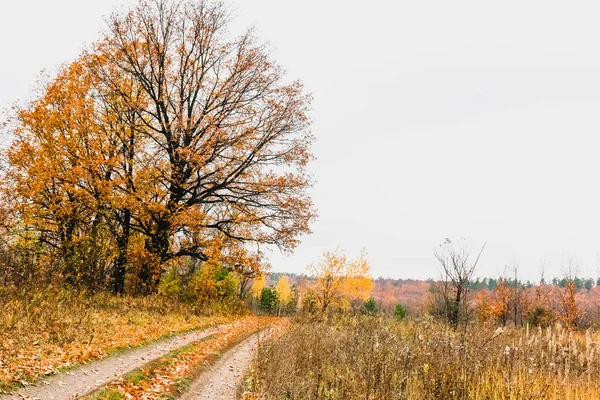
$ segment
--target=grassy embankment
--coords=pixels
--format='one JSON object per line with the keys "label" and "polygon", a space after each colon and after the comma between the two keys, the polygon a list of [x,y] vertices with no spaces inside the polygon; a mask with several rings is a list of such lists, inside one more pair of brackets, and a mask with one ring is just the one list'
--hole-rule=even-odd
{"label": "grassy embankment", "polygon": [[144,298],[120,297],[105,294],[89,295],[57,289],[45,290],[0,292],[0,387],[2,391],[12,390],[47,375],[71,368],[76,365],[132,347],[141,345],[168,335],[227,322],[233,318],[220,316],[201,316],[189,305],[164,300],[153,296]]}

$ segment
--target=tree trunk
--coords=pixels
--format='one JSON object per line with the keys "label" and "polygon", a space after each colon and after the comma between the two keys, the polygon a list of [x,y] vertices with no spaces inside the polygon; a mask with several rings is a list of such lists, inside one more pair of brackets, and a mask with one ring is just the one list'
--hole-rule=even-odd
{"label": "tree trunk", "polygon": [[452,325],[455,329],[458,325],[460,314],[460,307],[462,299],[462,293],[463,289],[461,285],[460,285],[458,286],[457,287],[456,296],[454,302],[453,307],[451,311],[451,316],[450,321]]}
{"label": "tree trunk", "polygon": [[124,294],[125,290],[125,281],[127,258],[127,254],[129,242],[131,219],[131,212],[127,208],[124,212],[122,223],[122,232],[117,238],[118,255],[113,272],[113,292],[116,294]]}
{"label": "tree trunk", "polygon": [[145,243],[145,249],[152,256],[144,262],[141,268],[138,276],[142,285],[141,289],[144,294],[156,293],[158,286],[162,264],[169,259],[169,238],[170,224],[167,218],[163,218],[158,224],[155,232],[152,237],[147,239]]}

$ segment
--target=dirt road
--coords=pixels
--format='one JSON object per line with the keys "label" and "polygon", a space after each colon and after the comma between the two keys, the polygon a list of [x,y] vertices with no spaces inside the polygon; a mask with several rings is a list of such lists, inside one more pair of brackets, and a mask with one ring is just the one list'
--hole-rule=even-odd
{"label": "dirt road", "polygon": [[233,400],[237,398],[237,391],[241,384],[246,371],[254,357],[259,338],[259,334],[255,334],[250,338],[230,350],[226,353],[208,370],[197,379],[191,386],[187,393],[182,396],[181,400]]}
{"label": "dirt road", "polygon": [[35,385],[28,386],[12,394],[0,395],[0,400],[34,399],[47,400],[64,400],[73,399],[103,385],[116,378],[157,358],[162,356],[175,349],[202,339],[218,332],[228,325],[222,325],[215,327],[186,333],[160,340],[150,345],[134,349],[93,362],[68,372],[57,374],[42,380]]}

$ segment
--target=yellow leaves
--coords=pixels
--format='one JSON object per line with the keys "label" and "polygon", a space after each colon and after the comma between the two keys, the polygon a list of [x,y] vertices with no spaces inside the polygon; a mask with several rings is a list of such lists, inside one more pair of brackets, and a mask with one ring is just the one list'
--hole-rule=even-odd
{"label": "yellow leaves", "polygon": [[218,296],[219,292],[215,278],[216,269],[218,268],[218,265],[211,261],[204,263],[203,267],[192,276],[187,288],[188,291],[187,296],[195,300],[200,303],[216,298]]}
{"label": "yellow leaves", "polygon": [[[60,70],[58,75],[40,90],[40,97],[18,111],[17,138],[10,150],[9,188],[19,200],[14,212],[23,215],[23,224],[43,238],[39,251],[69,262],[75,252],[64,250],[79,241],[104,250],[103,255],[90,254],[96,264],[90,268],[85,260],[75,268],[70,262],[56,263],[52,275],[83,275],[87,286],[110,286],[109,279],[101,278],[115,265],[115,291],[130,290],[130,282],[142,282],[133,289],[139,292],[155,290],[155,277],[164,269],[166,260],[186,256],[215,259],[241,274],[253,278],[265,265],[259,250],[238,250],[246,244],[274,246],[289,252],[298,244],[298,236],[310,232],[309,223],[316,214],[308,190],[312,183],[304,167],[311,157],[312,137],[307,116],[310,100],[298,82],[284,82],[282,71],[250,33],[241,37],[228,37],[226,13],[220,3],[184,2],[180,4],[142,1],[129,12],[112,14],[105,37],[76,60]],[[137,268],[144,273],[121,284],[124,265],[130,278],[133,268],[151,261],[153,271]],[[222,235],[229,239],[215,255],[210,242]],[[150,255],[128,241],[137,241],[141,235]],[[165,25],[149,23],[160,19]],[[58,271],[64,263],[66,271]],[[127,252],[133,259],[122,256]]]}
{"label": "yellow leaves", "polygon": [[357,278],[370,276],[370,266],[368,261],[366,258],[366,253],[365,249],[362,249],[360,255],[349,263],[348,268],[346,272],[347,276]]}
{"label": "yellow leaves", "polygon": [[292,294],[288,278],[286,275],[282,275],[276,285],[275,289],[278,297],[281,303],[285,305],[289,303]]}
{"label": "yellow leaves", "polygon": [[371,293],[373,285],[372,278],[365,276],[360,276],[356,277],[350,277],[344,281],[343,290],[345,296],[352,300],[366,301],[369,297]]}
{"label": "yellow leaves", "polygon": [[347,258],[344,252],[339,251],[324,253],[318,264],[312,264],[307,267],[308,272],[316,278],[321,280],[323,285],[329,279],[338,278],[345,275],[345,271],[347,267]]}
{"label": "yellow leaves", "polygon": [[260,296],[261,291],[266,287],[266,280],[264,274],[263,274],[256,278],[253,282],[251,288],[251,293],[249,294],[256,296]]}
{"label": "yellow leaves", "polygon": [[331,305],[341,308],[350,308],[353,302],[366,300],[370,295],[372,288],[372,281],[370,275],[370,266],[366,258],[366,254],[364,249],[356,259],[348,260],[345,251],[336,250],[335,252],[326,252],[317,264],[311,264],[307,269],[309,273],[315,280],[314,289],[319,307],[324,311]]}
{"label": "yellow leaves", "polygon": [[564,289],[560,295],[560,300],[564,311],[563,315],[563,319],[566,325],[570,328],[576,327],[581,317],[579,307],[576,300],[576,295],[577,291],[575,283],[572,279],[567,279]]}

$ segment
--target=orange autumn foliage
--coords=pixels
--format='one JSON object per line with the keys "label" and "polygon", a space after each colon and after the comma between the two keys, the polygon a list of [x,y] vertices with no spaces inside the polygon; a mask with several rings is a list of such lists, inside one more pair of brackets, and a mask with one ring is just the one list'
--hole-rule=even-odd
{"label": "orange autumn foliage", "polygon": [[94,289],[110,286],[119,294],[127,289],[139,293],[155,293],[161,275],[170,261],[189,256],[207,262],[211,245],[218,241],[224,265],[241,276],[243,289],[266,268],[260,246],[274,246],[288,253],[298,245],[298,236],[310,232],[309,225],[316,212],[307,191],[312,183],[305,167],[312,158],[309,111],[311,99],[298,81],[290,83],[265,48],[250,31],[240,37],[227,36],[228,17],[223,5],[199,0],[182,3],[140,0],[129,12],[111,14],[105,36],[86,50],[78,59],[62,68],[57,77],[41,88],[39,97],[17,110],[10,128],[15,138],[8,152],[9,163],[3,190],[11,195],[11,213],[18,216],[16,235],[24,235],[37,244],[43,267],[39,275]]}

